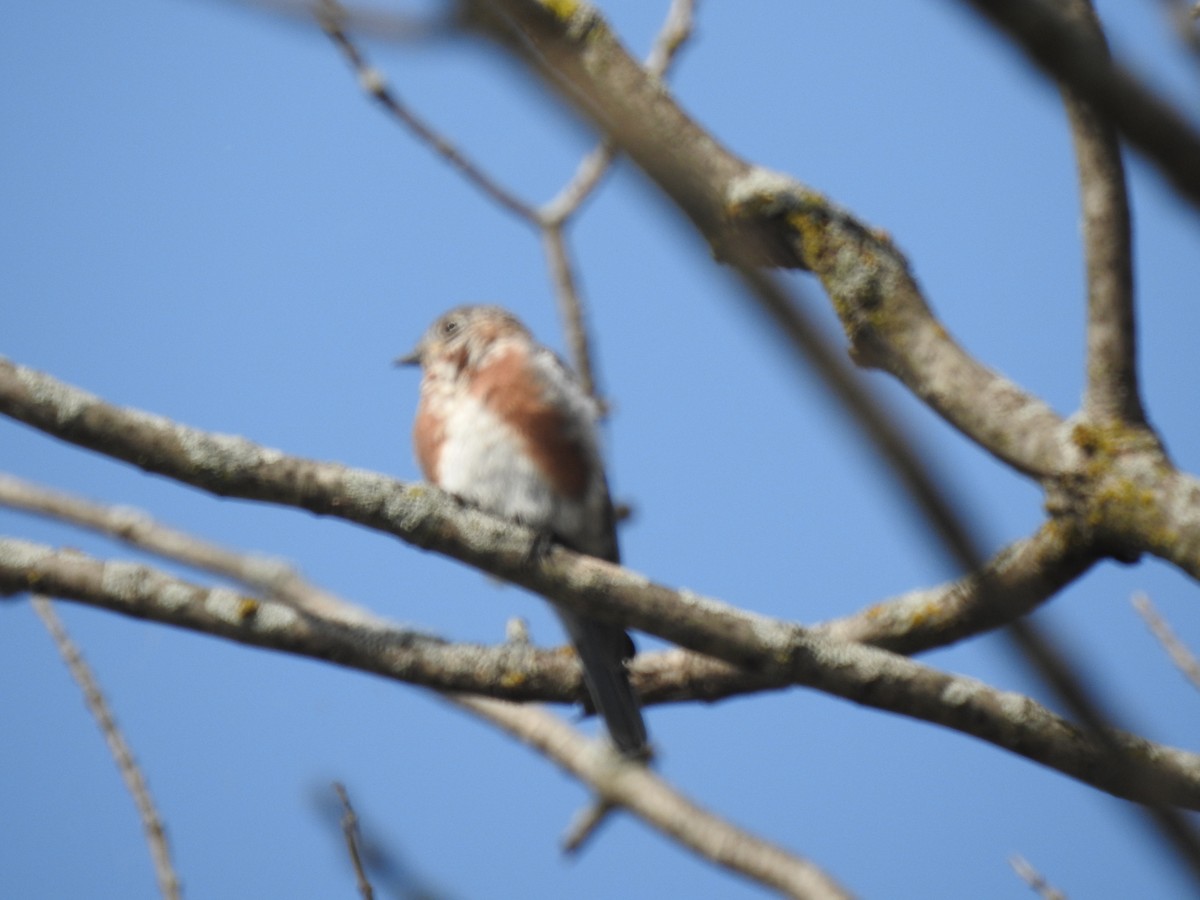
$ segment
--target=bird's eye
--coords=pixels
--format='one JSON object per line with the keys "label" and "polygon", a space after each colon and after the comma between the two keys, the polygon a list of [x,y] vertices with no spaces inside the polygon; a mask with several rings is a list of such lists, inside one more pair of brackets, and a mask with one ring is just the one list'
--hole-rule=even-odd
{"label": "bird's eye", "polygon": [[456,317],[444,319],[441,325],[441,333],[444,338],[449,338],[455,335],[461,329],[461,321]]}

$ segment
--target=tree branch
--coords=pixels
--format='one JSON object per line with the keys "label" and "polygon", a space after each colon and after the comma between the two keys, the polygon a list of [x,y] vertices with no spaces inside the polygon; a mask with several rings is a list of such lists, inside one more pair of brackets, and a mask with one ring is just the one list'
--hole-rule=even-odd
{"label": "tree branch", "polygon": [[1195,207],[1200,207],[1200,133],[1171,104],[1154,92],[1126,68],[1113,62],[1106,54],[1098,53],[1094,37],[1058,5],[1039,0],[963,0],[1003,31],[1038,68],[1067,87],[1080,99],[1090,105],[1100,117],[1113,124],[1125,139],[1142,152],[1179,193]]}
{"label": "tree branch", "polygon": [[315,658],[441,691],[479,692],[502,698],[572,701],[583,694],[576,661],[559,653],[539,652],[517,642],[493,648],[467,644],[452,644],[429,634],[385,625],[348,623],[220,587],[212,588],[175,578],[155,568],[133,563],[100,561],[80,553],[0,537],[0,595],[33,590],[131,616],[260,647]]}
{"label": "tree branch", "polygon": [[572,366],[586,392],[594,397],[598,396],[594,370],[582,299],[569,255],[561,223],[545,224],[541,227],[542,245],[550,272],[568,345]]}
{"label": "tree branch", "polygon": [[1178,637],[1167,622],[1157,611],[1147,595],[1138,593],[1133,597],[1132,602],[1136,610],[1175,665],[1194,687],[1200,690],[1200,660]]}
{"label": "tree branch", "polygon": [[[655,113],[684,140],[708,137],[678,109],[644,92],[645,83],[598,13],[586,3],[554,4],[532,0],[497,0],[491,3],[471,5],[484,30],[521,56],[620,144],[711,240],[718,256],[734,263],[766,309],[777,316],[780,306],[767,280],[754,276],[754,267],[787,261],[769,230],[719,231],[726,223],[696,199],[708,199],[735,181],[743,189],[750,173],[734,171],[742,163],[711,141],[692,157],[675,142],[668,159],[655,159],[657,134],[639,125],[644,116],[630,106],[659,104]],[[782,212],[800,239],[791,243],[793,264],[808,264],[820,274],[836,304],[847,305],[831,284],[830,273],[844,270],[856,299],[869,301],[853,310],[877,320],[881,298],[907,292],[921,308],[924,303],[904,266],[889,270],[890,279],[878,279],[880,256],[852,252],[831,256],[825,217],[814,219],[804,205],[820,206],[794,192],[800,202]],[[1026,660],[1069,705],[1112,755],[1110,762],[1135,777],[1136,763],[1110,737],[1109,721],[1101,705],[1031,624],[1017,621],[1010,632]],[[983,563],[961,515],[939,500],[924,466],[905,466],[912,453],[895,453],[896,446],[870,427],[873,418],[859,416],[921,506],[928,522],[952,556],[967,571],[975,571]],[[1200,879],[1200,840],[1184,819],[1163,805],[1164,798],[1150,782],[1145,785],[1149,815]],[[1042,429],[1039,438],[1051,445],[1052,461],[1065,462],[1059,429]],[[1040,469],[1029,467],[1022,470],[1045,478],[1067,468],[1061,465]],[[857,351],[865,346],[854,337],[852,315],[839,311]],[[943,331],[932,335],[941,350],[951,345]],[[963,395],[957,383],[958,399],[977,404],[979,393]],[[749,178],[754,194],[760,181],[781,182],[778,178]],[[877,364],[876,357],[859,352],[860,363]],[[909,352],[900,362],[923,360],[922,354]],[[1030,461],[1000,456],[1018,468]],[[978,440],[978,435],[952,419],[953,424]],[[937,395],[922,398],[938,410]],[[695,191],[694,175],[708,182]],[[1005,438],[1012,432],[1012,423],[999,430]],[[801,342],[796,346],[807,354],[812,349]],[[891,243],[872,234],[876,244]],[[714,242],[713,235],[731,240]],[[726,164],[724,173],[713,164]],[[637,143],[649,134],[649,143]]]}
{"label": "tree branch", "polygon": [[509,732],[591,787],[605,802],[623,807],[717,865],[743,875],[787,896],[801,898],[847,898],[849,893],[814,864],[727,823],[674,790],[648,767],[628,762],[587,740],[560,720],[540,710],[477,697],[454,697],[450,700]]}
{"label": "tree branch", "polygon": [[[688,648],[758,672],[769,679],[786,679],[854,700],[959,729],[1051,765],[1061,756],[1067,731],[1029,732],[1028,723],[1017,726],[996,714],[998,700],[947,706],[941,699],[946,677],[870,648],[855,648],[854,653],[870,654],[854,669],[823,664],[846,654],[848,645],[823,639],[789,623],[772,622],[690,594],[655,585],[636,573],[558,548],[530,562],[535,536],[527,530],[464,507],[428,486],[407,486],[373,473],[288,457],[238,438],[212,435],[145,414],[109,406],[92,395],[6,361],[0,361],[0,411],[66,439],[221,495],[283,503],[356,522],[453,557],[532,590],[567,609],[648,631]],[[1092,757],[1084,768],[1107,770],[1104,789],[1126,796],[1141,796],[1139,761],[1131,756],[1126,767]],[[973,681],[966,695],[978,697]],[[881,666],[892,676],[880,681]],[[229,617],[228,597],[220,608]],[[1062,764],[1078,770],[1077,759]]]}
{"label": "tree branch", "polygon": [[864,225],[817,193],[786,177],[753,166],[731,153],[681,110],[667,91],[616,40],[601,17],[586,3],[571,4],[572,14],[560,18],[530,0],[500,0],[490,4],[471,3],[476,28],[513,50],[599,126],[691,220],[721,260],[747,267],[764,264],[812,268],[822,279],[861,363],[886,369],[966,435],[1019,471],[1040,476],[1054,471],[1063,461],[1057,430],[1062,421],[1049,407],[969,357],[932,315],[903,258],[885,234]]}
{"label": "tree branch", "polygon": [[[238,596],[223,589],[205,590],[146,567],[119,563],[101,563],[76,554],[0,539],[0,594],[35,582],[50,592],[129,614],[275,649],[284,649],[383,674],[386,659],[396,660],[375,640],[363,640],[362,628],[355,634],[338,622],[322,621],[319,613],[298,612],[285,606]],[[623,806],[710,861],[795,897],[845,897],[850,896],[817,867],[737,828],[686,799],[643,765],[631,764],[584,738],[553,716],[534,708],[520,708],[495,700],[458,694],[445,696],[451,702],[500,727],[551,758],[598,793],[607,804]],[[142,813],[166,897],[179,897],[162,829],[133,760],[87,672],[79,673],[82,662],[45,601],[35,597],[35,606],[55,638],[102,725]],[[342,826],[363,897],[373,895],[360,858],[356,822],[343,789],[338,791],[345,808]],[[34,564],[19,574],[8,564],[23,555]],[[510,684],[525,684],[510,668],[504,677]],[[324,630],[328,640],[311,640]]]}
{"label": "tree branch", "polygon": [[[573,366],[587,393],[596,396],[596,385],[582,302],[564,238],[564,226],[600,182],[615,157],[615,146],[607,139],[583,159],[575,175],[553,200],[536,209],[500,184],[400,101],[379,71],[368,64],[363,53],[344,28],[351,15],[337,0],[318,0],[317,20],[354,70],[362,89],[394,118],[502,208],[539,229],[567,337]],[[691,34],[694,0],[674,0],[646,63],[648,73],[661,78]]]}
{"label": "tree branch", "polygon": [[864,643],[908,655],[942,646],[1007,625],[1037,608],[1095,565],[1097,555],[1085,549],[1088,544],[1072,531],[1069,521],[1052,520],[1042,525],[1033,536],[1017,541],[997,554],[982,570],[938,587],[913,591],[891,600],[880,602],[852,616],[817,625],[814,630],[836,638]]}
{"label": "tree branch", "polygon": [[362,839],[359,828],[359,822],[344,785],[335,781],[333,788],[342,807],[342,813],[339,823],[356,878],[356,885],[362,900],[374,900],[374,890],[364,867],[363,855],[361,851]]}
{"label": "tree branch", "polygon": [[[1057,523],[1049,523],[1029,540],[1018,542],[994,558],[982,573],[873,605],[859,614],[815,626],[812,631],[837,639],[855,641],[906,654],[939,647],[1010,622],[1046,600],[1091,565]],[[226,576],[270,597],[331,622],[369,627],[362,644],[409,642],[415,632],[398,630],[366,609],[355,606],[304,581],[283,561],[237,553],[154,522],[145,512],[127,507],[106,507],[0,474],[0,504],[93,530],[169,559]],[[632,673],[641,696],[648,703],[712,700],[789,686],[788,680],[772,680],[687,651],[637,655]],[[508,676],[514,661],[508,652],[489,660],[496,650],[474,647],[468,651],[490,684]],[[578,677],[573,667],[566,667],[565,694],[540,698],[566,700],[576,696]],[[563,661],[553,650],[546,660],[534,651],[533,670]],[[981,588],[984,581],[991,582],[997,596],[988,603]],[[521,676],[524,683],[538,680],[533,672]],[[425,664],[435,667],[441,663],[436,655]],[[474,690],[490,690],[486,682]]]}
{"label": "tree branch", "polygon": [[[603,178],[616,156],[617,146],[606,137],[581,162],[574,176],[553,199],[544,204],[539,210],[543,224],[547,226],[564,223],[575,214]],[[666,19],[656,39],[644,66],[648,73],[660,79],[664,77],[679,52],[692,36],[695,0],[672,0]]]}
{"label": "tree branch", "polygon": [[455,170],[502,208],[528,223],[537,222],[537,212],[515,194],[504,187],[470,159],[449,140],[409,109],[399,98],[380,71],[369,65],[357,46],[346,34],[345,25],[348,20],[346,10],[335,0],[317,0],[316,15],[321,27],[341,51],[355,73],[361,89],[420,140],[428,145]]}
{"label": "tree branch", "polygon": [[1066,900],[1066,895],[1049,884],[1043,876],[1029,862],[1019,855],[1013,855],[1009,860],[1010,864],[1016,873],[1041,900]]}
{"label": "tree branch", "polygon": [[35,593],[32,598],[33,608],[52,638],[69,671],[81,690],[86,704],[102,733],[123,780],[135,804],[151,856],[160,893],[167,900],[179,900],[181,893],[179,879],[173,864],[164,826],[141,770],[129,747],[94,676],[54,610],[48,598]]}
{"label": "tree branch", "polygon": [[[868,706],[937,724],[984,740],[1115,795],[1136,800],[1166,796],[1178,806],[1200,810],[1200,756],[1116,731],[1105,737],[1122,750],[1122,764],[1116,764],[1106,745],[1026,697],[993,689],[973,679],[946,674],[886,652],[817,635],[792,624],[747,613],[685,591],[673,592],[609,563],[557,549],[541,564],[528,565],[527,587],[540,569],[571,588],[556,597],[564,606],[608,621],[619,621],[707,653],[746,664],[770,678],[812,688]],[[313,657],[445,691],[481,692],[510,699],[564,698],[562,687],[537,669],[525,669],[535,658],[519,644],[488,652],[403,632],[399,642],[368,626],[351,627],[279,604],[245,597],[223,588],[205,589],[141,565],[98,561],[84,555],[10,539],[0,539],[0,594],[18,593],[29,589],[250,644]],[[483,664],[506,656],[512,663],[505,671],[484,672]]]}
{"label": "tree branch", "polygon": [[193,567],[230,578],[252,589],[302,610],[312,612],[334,621],[380,625],[384,622],[367,610],[319,589],[304,579],[282,560],[236,552],[156,522],[147,514],[134,508],[102,506],[72,495],[52,490],[0,473],[0,505],[69,523],[112,537],[126,544]]}
{"label": "tree branch", "polygon": [[[1061,86],[1074,142],[1079,178],[1088,284],[1087,381],[1083,410],[1088,417],[1118,420],[1130,425],[1146,425],[1138,387],[1130,215],[1123,166],[1115,128],[1067,84]],[[1095,56],[1111,61],[1107,44],[1090,0],[1069,0],[1062,8],[1079,33],[1090,35]]]}

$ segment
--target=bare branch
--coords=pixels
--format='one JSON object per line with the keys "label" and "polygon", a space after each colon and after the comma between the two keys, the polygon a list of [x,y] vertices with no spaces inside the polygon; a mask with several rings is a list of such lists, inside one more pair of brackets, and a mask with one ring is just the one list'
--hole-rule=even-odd
{"label": "bare branch", "polygon": [[1125,561],[1133,561],[1146,552],[1168,561],[1195,579],[1200,581],[1200,478],[1174,469],[1157,439],[1145,429],[1127,429],[1122,426],[1101,427],[1079,420],[1071,429],[1073,443],[1082,451],[1084,465],[1059,482],[1048,484],[1047,506],[1059,520],[1068,519],[1091,531],[1088,542],[1095,550]]}
{"label": "bare branch", "polygon": [[[431,39],[451,36],[459,32],[459,24],[453,11],[416,15],[407,14],[391,9],[385,10],[355,3],[342,6],[339,11],[339,24],[345,29],[368,34],[374,39],[400,43],[423,42]],[[324,0],[238,0],[234,0],[246,6],[302,20],[307,24],[311,23],[315,7]]]}
{"label": "bare branch", "polygon": [[1200,661],[1184,643],[1177,636],[1166,621],[1157,611],[1147,595],[1138,593],[1133,596],[1132,602],[1136,610],[1167,653],[1172,661],[1192,684],[1196,688],[1200,689]]}
{"label": "bare branch", "polygon": [[645,67],[648,72],[660,78],[665,75],[681,49],[693,36],[694,24],[695,0],[673,0],[665,21],[646,61]]}
{"label": "bare branch", "polygon": [[1036,66],[1072,90],[1146,157],[1175,188],[1180,196],[1200,208],[1200,132],[1168,102],[1149,88],[1128,69],[1111,61],[1106,55],[1097,52],[1094,39],[1064,12],[1061,5],[1038,0],[964,0],[1003,31]]}
{"label": "bare branch", "polygon": [[555,197],[545,203],[539,210],[539,217],[545,227],[562,225],[574,215],[603,179],[617,155],[616,145],[606,138],[583,157],[574,175]]}
{"label": "bare branch", "polygon": [[473,162],[452,143],[410,110],[396,95],[381,72],[368,64],[363,54],[345,31],[346,14],[341,5],[334,0],[318,0],[317,16],[322,28],[341,51],[354,71],[361,89],[373,99],[393,117],[480,190],[500,206],[528,223],[537,223],[537,211],[500,184]]}
{"label": "bare branch", "polygon": [[[809,687],[858,703],[933,723],[979,738],[1115,795],[1141,801],[1164,796],[1183,808],[1200,809],[1200,755],[1155,744],[1127,733],[1111,732],[1106,739],[1120,748],[1124,763],[1115,764],[1108,746],[1024,696],[995,690],[973,679],[943,673],[885,651],[823,637],[786,622],[739,611],[711,599],[654,585],[641,576],[599,560],[555,548],[540,563],[525,563],[526,576],[515,581],[531,586],[541,578],[571,587],[554,595],[565,608],[584,610],[601,620],[619,621],[703,652],[754,665],[764,678]],[[41,592],[258,646],[304,655],[442,690],[472,692],[513,699],[575,699],[562,685],[547,676],[552,666],[518,644],[485,651],[401,632],[395,641],[384,631],[329,622],[280,604],[243,597],[226,589],[205,589],[144,566],[95,560],[83,555],[10,539],[0,539],[0,594],[19,593],[34,585]],[[484,673],[485,665],[507,658],[508,664]]]}
{"label": "bare branch", "polygon": [[963,515],[956,509],[954,500],[918,452],[914,441],[895,417],[889,414],[830,346],[821,337],[802,304],[787,291],[780,281],[756,270],[741,267],[738,273],[748,291],[754,295],[777,327],[799,350],[817,372],[833,394],[851,414],[856,423],[902,486],[917,504],[933,531],[950,551],[949,556],[967,572],[982,571],[982,555]]}
{"label": "bare branch", "polygon": [[1079,671],[1046,629],[1035,626],[1031,620],[1023,619],[1010,624],[1007,634],[1026,662],[1068,707],[1084,726],[1104,746],[1104,754],[1110,763],[1124,770],[1137,784],[1136,790],[1145,797],[1142,815],[1145,821],[1152,825],[1190,871],[1194,881],[1200,881],[1200,836],[1190,820],[1173,806],[1174,802],[1162,785],[1139,774],[1130,749],[1120,740],[1110,726],[1111,716],[1085,682]]}
{"label": "bare branch", "polygon": [[597,392],[582,301],[577,286],[573,268],[569,259],[562,224],[544,224],[541,230],[542,242],[553,283],[574,369],[582,385],[589,395],[596,396]]}
{"label": "bare branch", "polygon": [[396,850],[366,828],[349,801],[348,791],[335,781],[332,791],[321,789],[314,792],[313,798],[318,816],[341,839],[348,840],[346,829],[348,824],[353,828],[354,850],[357,854],[356,877],[361,895],[365,881],[374,894],[410,900],[449,900],[449,894],[428,880]]}
{"label": "bare branch", "polygon": [[342,814],[340,822],[348,853],[355,873],[357,888],[363,900],[373,900],[374,891],[363,866],[362,856],[360,852],[361,839],[357,818],[344,785],[335,781],[333,788],[342,807]]}
{"label": "bare branch", "polygon": [[1018,855],[1009,858],[1010,864],[1018,876],[1043,900],[1066,900],[1066,895],[1049,884],[1041,874],[1026,860]]}
{"label": "bare branch", "polygon": [[32,605],[53,640],[69,671],[81,690],[86,704],[102,733],[128,791],[134,800],[150,852],[160,892],[168,900],[177,900],[181,896],[180,883],[172,862],[165,829],[145,780],[94,676],[54,610],[49,599],[41,594],[33,594]]}
{"label": "bare branch", "polygon": [[[1115,129],[1067,84],[1062,89],[1075,147],[1083,215],[1083,228],[1087,265],[1088,305],[1088,359],[1084,414],[1101,419],[1115,419],[1134,426],[1146,424],[1138,387],[1130,215],[1123,165]],[[1080,33],[1091,35],[1094,54],[1111,60],[1104,36],[1090,0],[1070,0],[1061,7]]]}
{"label": "bare branch", "polygon": [[583,695],[577,662],[569,656],[509,643],[495,648],[451,643],[421,632],[381,624],[349,623],[272,601],[244,595],[223,587],[211,588],[173,577],[150,566],[121,562],[103,562],[80,553],[0,538],[0,595],[34,589],[121,613],[247,644],[320,659],[438,690],[475,691],[506,698],[574,700]]}
{"label": "bare branch", "polygon": [[598,830],[616,808],[609,802],[601,799],[594,801],[574,816],[560,842],[564,854],[571,855],[578,853]]}
{"label": "bare branch", "polygon": [[[729,222],[721,189],[751,168],[713,140],[675,104],[661,82],[625,51],[594,9],[586,3],[571,3],[560,19],[548,4],[502,0],[495,2],[468,4],[473,14],[467,23],[519,56],[584,113],[657,183],[666,183],[682,197],[681,201],[722,260],[741,244],[739,229]],[[770,245],[778,253],[777,264],[801,265],[794,248],[757,239],[748,250]]]}
{"label": "bare branch", "polygon": [[[564,227],[603,178],[616,156],[616,145],[606,136],[581,162],[574,176],[555,197],[537,210],[542,232],[542,240],[553,281],[574,367],[589,395],[598,396],[583,305],[565,242]],[[646,64],[647,71],[661,78],[692,33],[694,0],[673,0],[663,27],[656,39]]]}
{"label": "bare branch", "polygon": [[623,760],[597,743],[586,740],[558,718],[536,708],[522,707],[490,699],[460,696],[447,699],[509,732],[585,783],[605,801],[623,807],[715,864],[770,887],[785,896],[803,898],[843,898],[851,895],[814,864],[734,826],[682,796],[646,766]]}
{"label": "bare branch", "polygon": [[353,605],[310,584],[282,560],[236,552],[156,522],[145,512],[129,507],[107,507],[61,492],[55,491],[0,473],[0,505],[41,515],[89,529],[110,536],[127,544],[202,570],[222,575],[291,605],[335,621],[382,625],[382,621],[367,610]]}
{"label": "bare branch", "polygon": [[[574,176],[555,197],[540,208],[539,214],[544,225],[549,226],[565,223],[579,208],[603,178],[616,155],[616,145],[606,137],[581,162]],[[657,78],[664,77],[680,51],[693,34],[695,0],[672,0],[666,19],[645,63],[646,71]]]}
{"label": "bare branch", "polygon": [[1054,520],[1043,525],[1032,537],[1018,541],[1001,551],[978,572],[933,588],[918,590],[871,606],[857,614],[815,626],[815,630],[837,638],[865,643],[908,655],[941,646],[1006,625],[1032,611],[1091,568],[1097,558],[1094,552],[1080,549],[1087,544],[1069,529],[1069,522]]}
{"label": "bare branch", "polygon": [[[608,802],[627,808],[711,861],[794,897],[833,898],[850,896],[816,866],[745,832],[691,803],[642,765],[625,762],[602,745],[588,742],[553,716],[532,708],[520,709],[498,701],[460,695],[448,698],[454,703],[499,726],[546,754],[600,793]],[[45,599],[35,596],[35,606],[53,635],[103,729],[143,817],[165,897],[174,898],[179,896],[160,824],[138,770],[90,676]],[[369,900],[374,894],[361,862],[356,818],[342,785],[334,785],[343,806],[342,828],[363,898]],[[188,603],[176,587],[174,603]],[[256,619],[269,612],[265,607],[254,614]],[[210,593],[210,604],[215,598],[216,591]]]}

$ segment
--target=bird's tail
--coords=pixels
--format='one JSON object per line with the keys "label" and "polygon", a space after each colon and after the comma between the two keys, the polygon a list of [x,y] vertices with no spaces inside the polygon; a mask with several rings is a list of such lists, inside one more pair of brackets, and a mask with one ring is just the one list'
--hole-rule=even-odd
{"label": "bird's tail", "polygon": [[632,653],[632,642],[622,627],[581,617],[559,609],[559,616],[580,658],[586,683],[594,705],[604,720],[611,739],[621,754],[629,758],[647,760],[651,755],[646,728],[637,698],[632,688],[624,662]]}

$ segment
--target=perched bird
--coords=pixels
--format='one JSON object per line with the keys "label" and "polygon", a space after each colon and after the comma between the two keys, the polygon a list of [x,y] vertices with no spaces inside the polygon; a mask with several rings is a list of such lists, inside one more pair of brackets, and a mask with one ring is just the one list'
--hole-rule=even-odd
{"label": "perched bird", "polygon": [[[397,365],[420,365],[423,373],[413,435],[416,456],[427,480],[484,511],[525,524],[571,549],[612,562],[620,562],[614,517],[599,446],[596,404],[554,352],[539,344],[518,318],[500,307],[480,305],[455,308],[434,321],[411,353],[396,360]],[[623,628],[556,609],[579,656],[590,695],[617,749],[626,757],[648,759],[647,733],[624,662],[633,655],[633,644]]]}

